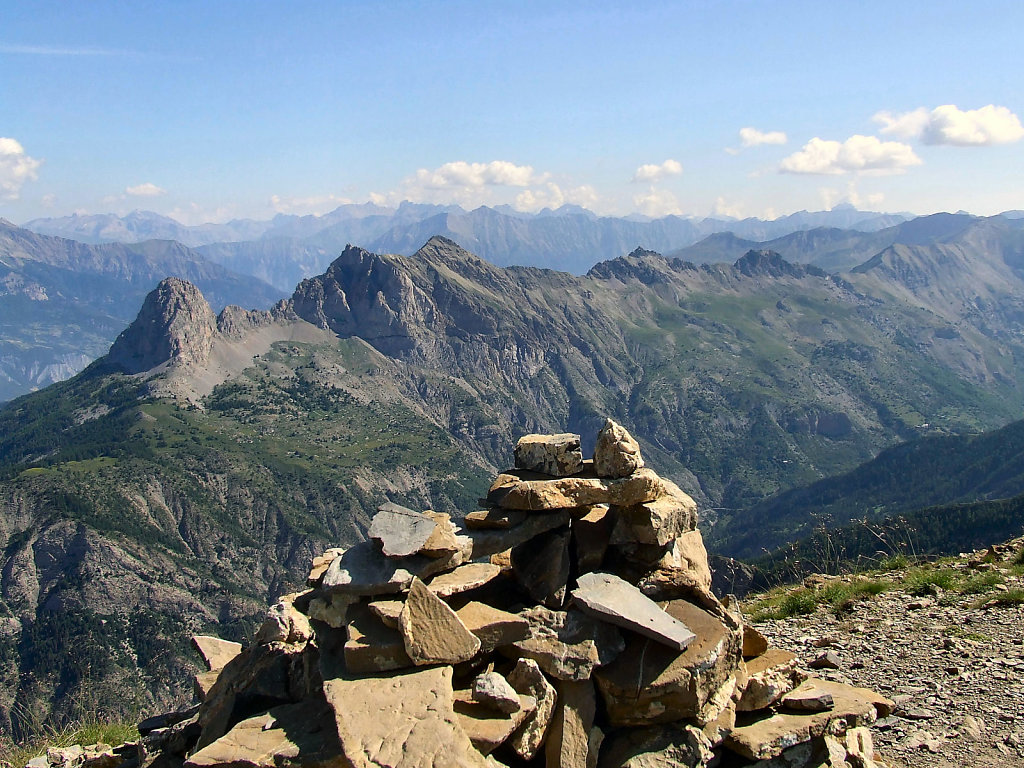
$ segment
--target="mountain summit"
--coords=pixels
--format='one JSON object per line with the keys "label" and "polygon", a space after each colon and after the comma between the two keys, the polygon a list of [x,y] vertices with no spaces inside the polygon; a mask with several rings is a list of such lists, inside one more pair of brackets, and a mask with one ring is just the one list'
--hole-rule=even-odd
{"label": "mountain summit", "polygon": [[166,363],[170,365],[201,365],[208,361],[217,327],[216,317],[200,290],[187,281],[174,277],[164,279],[146,298],[136,320],[118,336],[110,350],[108,359],[127,373],[140,373]]}

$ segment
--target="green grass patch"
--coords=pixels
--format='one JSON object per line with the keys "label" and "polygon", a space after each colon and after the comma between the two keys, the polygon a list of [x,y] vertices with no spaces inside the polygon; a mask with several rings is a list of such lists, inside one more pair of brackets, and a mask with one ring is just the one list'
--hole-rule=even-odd
{"label": "green grass patch", "polygon": [[924,566],[909,573],[903,583],[904,591],[913,596],[924,596],[937,595],[940,589],[948,591],[954,589],[959,583],[958,573],[954,570],[947,568],[934,569]]}
{"label": "green grass patch", "polygon": [[63,728],[46,727],[23,743],[13,744],[0,739],[0,767],[5,768],[21,768],[32,758],[45,754],[48,749],[66,747],[77,744],[85,745],[104,744],[115,746],[139,738],[135,719],[128,721],[113,720],[103,721],[97,719],[83,721],[68,725]]}
{"label": "green grass patch", "polygon": [[849,609],[856,601],[880,594],[893,586],[889,583],[875,579],[859,578],[851,581],[835,581],[817,589],[803,587],[792,589],[778,589],[768,594],[759,602],[752,605],[750,617],[753,622],[783,619],[793,616],[814,613],[820,606],[827,605],[836,613]]}
{"label": "green grass patch", "polygon": [[979,574],[969,577],[960,584],[958,591],[964,594],[984,594],[990,592],[998,585],[1004,583],[1005,579],[1002,574],[993,571]]}
{"label": "green grass patch", "polygon": [[981,598],[975,603],[975,607],[990,606],[1015,606],[1024,604],[1024,589],[1020,588],[1014,588],[1006,591],[997,593],[993,595],[987,595]]}

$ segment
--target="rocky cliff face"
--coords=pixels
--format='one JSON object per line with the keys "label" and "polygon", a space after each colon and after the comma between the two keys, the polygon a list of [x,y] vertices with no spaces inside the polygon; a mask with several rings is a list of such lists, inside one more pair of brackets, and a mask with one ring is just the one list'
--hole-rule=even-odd
{"label": "rocky cliff face", "polygon": [[140,373],[162,365],[199,367],[208,361],[217,327],[216,317],[204,297],[194,285],[178,278],[166,278],[147,297],[135,322],[116,339],[109,352],[108,359],[128,373]]}

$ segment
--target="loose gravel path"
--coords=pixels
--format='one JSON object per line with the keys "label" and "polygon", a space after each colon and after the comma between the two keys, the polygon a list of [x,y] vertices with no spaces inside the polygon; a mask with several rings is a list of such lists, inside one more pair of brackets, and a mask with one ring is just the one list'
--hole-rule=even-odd
{"label": "loose gravel path", "polygon": [[[797,653],[806,665],[829,651],[837,657],[838,669],[816,669],[815,675],[877,690],[898,703],[894,714],[871,727],[880,758],[892,768],[1021,768],[1024,764],[1024,606],[974,607],[980,597],[948,594],[930,598],[913,597],[896,589],[863,601],[836,617],[827,606],[810,615],[755,624],[773,645]],[[1024,588],[1024,579],[1004,571],[1007,588]],[[966,561],[955,567],[969,568]]]}

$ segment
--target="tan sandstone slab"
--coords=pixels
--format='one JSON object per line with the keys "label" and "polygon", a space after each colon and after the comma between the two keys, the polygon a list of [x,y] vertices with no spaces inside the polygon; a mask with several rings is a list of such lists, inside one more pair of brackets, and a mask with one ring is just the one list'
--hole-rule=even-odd
{"label": "tan sandstone slab", "polygon": [[330,713],[323,700],[315,700],[277,707],[265,713],[238,723],[224,736],[191,755],[185,762],[186,768],[212,768],[219,766],[234,768],[276,768],[283,765],[308,767],[338,765],[337,755],[338,745],[333,736],[333,725],[330,721]]}
{"label": "tan sandstone slab", "polygon": [[594,724],[596,712],[596,698],[593,684],[591,680],[571,681],[561,680],[556,683],[559,698],[544,746],[547,768],[592,768],[596,765],[603,734]]}
{"label": "tan sandstone slab", "polygon": [[627,477],[611,479],[597,477],[591,462],[585,462],[581,473],[571,477],[552,479],[539,474],[526,471],[513,471],[499,475],[488,492],[488,501],[505,508],[532,511],[552,511],[603,504],[627,506],[653,501],[664,492],[663,483],[656,473],[644,467]]}
{"label": "tan sandstone slab", "polygon": [[572,591],[573,600],[583,611],[609,623],[631,630],[680,651],[684,650],[695,638],[694,633],[682,622],[667,613],[635,587],[614,574],[594,572],[580,575],[576,589]]}
{"label": "tan sandstone slab", "polygon": [[333,593],[371,596],[398,593],[408,588],[414,577],[424,578],[453,569],[464,562],[464,554],[460,551],[444,558],[433,558],[422,555],[413,555],[406,557],[385,557],[373,541],[363,541],[345,551],[343,555],[333,560],[320,583],[324,590]]}
{"label": "tan sandstone slab", "polygon": [[737,725],[725,740],[725,746],[749,760],[762,760],[772,758],[787,748],[823,735],[832,723],[842,719],[848,729],[872,723],[879,717],[884,717],[891,713],[895,703],[869,689],[859,688],[832,681],[814,679],[807,681],[796,689],[814,688],[832,695],[833,708],[826,712],[802,713],[779,712],[749,715],[737,720]]}
{"label": "tan sandstone slab", "polygon": [[615,508],[617,519],[613,540],[660,546],[665,546],[674,539],[684,534],[695,530],[697,523],[697,503],[676,485],[670,481],[662,479],[664,488],[663,495],[654,500],[639,504]]}
{"label": "tan sandstone slab", "polygon": [[197,635],[191,638],[191,642],[203,659],[209,671],[214,672],[221,669],[241,652],[242,648],[240,643],[224,640],[213,636]]}
{"label": "tan sandstone slab", "polygon": [[462,622],[454,611],[418,579],[414,579],[399,618],[400,628],[407,654],[417,665],[440,664],[454,664],[472,658],[480,648],[481,642]]}
{"label": "tan sandstone slab", "polygon": [[631,634],[624,650],[615,661],[594,673],[605,703],[609,719],[616,726],[664,723],[686,718],[715,717],[709,710],[719,708],[719,694],[732,680],[734,685],[740,662],[740,637],[710,613],[684,600],[674,600],[665,605],[666,612],[684,623],[697,637],[682,652],[640,636]]}
{"label": "tan sandstone slab", "polygon": [[746,687],[737,705],[737,710],[747,712],[763,709],[775,703],[792,690],[797,683],[795,675],[799,660],[795,654],[781,649],[770,648],[758,656],[746,661],[748,679]]}
{"label": "tan sandstone slab", "polygon": [[499,507],[489,507],[485,509],[476,510],[466,514],[464,518],[464,524],[467,529],[486,530],[504,530],[517,526],[526,520],[527,515],[524,511],[503,509]]}
{"label": "tan sandstone slab", "polygon": [[367,605],[359,604],[350,612],[350,622],[347,627],[347,639],[343,651],[346,669],[352,674],[369,674],[406,668],[414,665],[407,653],[401,632],[387,626],[370,609]]}
{"label": "tan sandstone slab", "polygon": [[714,758],[710,743],[699,728],[682,723],[619,730],[609,735],[602,746],[598,768],[681,768],[685,766],[705,766]]}
{"label": "tan sandstone slab", "polygon": [[767,652],[769,648],[769,642],[762,633],[754,627],[745,623],[743,630],[743,656],[748,659],[759,656]]}
{"label": "tan sandstone slab", "polygon": [[554,714],[557,698],[556,689],[547,679],[536,662],[531,659],[518,659],[515,666],[508,676],[508,681],[519,694],[533,698],[536,703],[536,709],[526,717],[521,727],[513,735],[509,741],[510,748],[523,760],[532,760],[539,752]]}
{"label": "tan sandstone slab", "polygon": [[617,478],[629,476],[644,466],[639,445],[626,429],[611,419],[607,419],[596,440],[594,459],[595,470],[599,476]]}
{"label": "tan sandstone slab", "polygon": [[610,663],[619,656],[625,645],[621,634],[614,626],[593,620],[578,610],[557,611],[538,606],[524,610],[520,615],[530,623],[530,637],[505,650],[510,656],[534,659],[543,671],[557,679],[568,680],[588,680],[596,668]]}
{"label": "tan sandstone slab", "polygon": [[488,755],[499,746],[507,741],[512,734],[536,709],[536,702],[531,696],[519,696],[517,703],[519,709],[512,713],[503,713],[489,707],[485,704],[474,700],[470,691],[462,690],[455,692],[454,709],[458,723],[469,737],[474,747],[484,755]]}
{"label": "tan sandstone slab", "polygon": [[324,681],[324,695],[334,712],[342,754],[354,768],[489,768],[486,759],[472,745],[468,736],[459,724],[454,709],[451,666],[438,666],[385,677],[352,680],[332,679]]}
{"label": "tan sandstone slab", "polygon": [[386,626],[392,629],[400,630],[400,618],[401,612],[404,607],[404,600],[393,599],[395,600],[381,599],[383,600],[374,600],[368,603],[369,610]]}
{"label": "tan sandstone slab", "polygon": [[481,652],[487,653],[502,646],[506,646],[528,638],[530,634],[530,624],[528,620],[516,614],[509,613],[480,602],[470,602],[456,612],[462,622],[481,642]]}
{"label": "tan sandstone slab", "polygon": [[436,576],[427,585],[429,589],[440,597],[446,597],[476,589],[487,584],[502,573],[502,567],[489,563],[469,563],[458,567],[450,572]]}
{"label": "tan sandstone slab", "polygon": [[343,548],[329,548],[322,555],[314,556],[312,559],[311,568],[307,580],[308,587],[318,587],[323,577],[333,560],[345,553]]}
{"label": "tan sandstone slab", "polygon": [[468,559],[478,560],[505,552],[523,544],[544,533],[569,524],[572,516],[568,510],[559,510],[540,515],[528,515],[523,522],[506,529],[467,530],[465,536],[471,541],[471,554]]}

